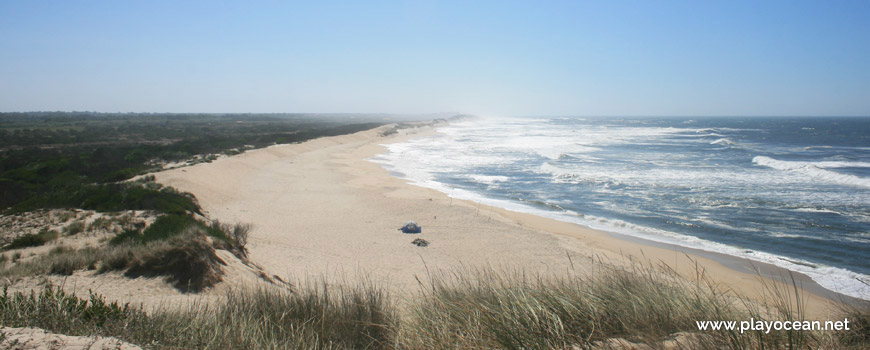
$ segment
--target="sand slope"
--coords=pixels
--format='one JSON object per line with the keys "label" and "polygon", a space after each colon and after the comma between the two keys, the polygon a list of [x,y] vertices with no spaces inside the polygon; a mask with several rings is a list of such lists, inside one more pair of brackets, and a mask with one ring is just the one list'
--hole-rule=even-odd
{"label": "sand slope", "polygon": [[54,349],[77,350],[132,350],[141,349],[140,347],[127,343],[111,337],[91,337],[71,336],[52,333],[36,328],[18,328],[2,327],[0,332],[3,336],[0,342],[0,348],[4,349],[27,350],[45,350]]}

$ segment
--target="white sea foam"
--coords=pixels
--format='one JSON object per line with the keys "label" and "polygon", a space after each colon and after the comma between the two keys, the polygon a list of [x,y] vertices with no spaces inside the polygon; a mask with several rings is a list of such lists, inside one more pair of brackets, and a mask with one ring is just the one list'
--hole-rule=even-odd
{"label": "white sea foam", "polygon": [[[727,184],[737,187],[746,187],[759,184],[792,186],[801,184],[804,180],[796,177],[786,177],[760,171],[754,172],[739,171],[739,169],[715,168],[706,169],[676,168],[665,166],[656,166],[650,169],[637,169],[633,168],[619,169],[609,165],[598,167],[587,164],[563,164],[557,165],[547,162],[534,169],[528,169],[537,173],[551,175],[556,183],[617,183],[634,186],[657,186],[702,188]],[[657,165],[654,161],[648,163]]]}
{"label": "white sea foam", "polygon": [[800,212],[813,213],[828,213],[832,214],[843,215],[844,214],[837,211],[821,208],[795,208],[791,210]]}
{"label": "white sea foam", "polygon": [[487,184],[493,184],[501,182],[506,182],[510,179],[506,176],[498,176],[480,175],[474,174],[469,176],[472,179],[477,182]]}
{"label": "white sea foam", "polygon": [[[870,187],[870,179],[847,174],[843,174],[828,170],[822,168],[839,167],[847,162],[815,162],[785,161],[779,160],[764,156],[757,156],[752,159],[755,164],[783,171],[793,172],[824,181],[845,185],[865,187]],[[857,162],[848,162],[849,163],[866,164]]]}
{"label": "white sea foam", "polygon": [[858,237],[850,237],[846,236],[848,237],[842,237],[838,239],[840,240],[850,242],[865,244],[866,244],[870,243],[870,239]]}
{"label": "white sea foam", "polygon": [[725,254],[770,264],[805,274],[825,288],[846,295],[870,301],[870,286],[856,281],[870,281],[870,276],[843,269],[759,251],[748,250],[695,237],[653,228],[618,220],[578,214],[568,211],[558,212],[540,209],[511,201],[490,198],[468,191],[452,188],[440,184],[436,186],[423,186],[441,191],[455,198],[473,201],[514,211],[527,213],[573,223],[599,230],[618,233],[667,244],[672,244],[689,248]]}
{"label": "white sea foam", "polygon": [[817,237],[813,237],[801,235],[793,234],[778,232],[771,232],[768,236],[779,238],[793,238],[812,239],[816,239],[821,240],[822,238]]}
{"label": "white sea foam", "polygon": [[[697,188],[729,186],[733,188],[761,188],[757,194],[763,196],[776,194],[776,188],[793,188],[821,180],[854,185],[855,178],[865,185],[867,180],[825,169],[856,167],[867,167],[868,163],[842,161],[806,162],[788,162],[760,156],[753,159],[758,168],[679,168],[669,164],[683,164],[673,159],[655,159],[656,154],[648,154],[623,167],[610,157],[599,158],[596,153],[609,146],[625,144],[660,144],[668,138],[679,134],[682,141],[686,132],[697,132],[698,141],[708,143],[712,132],[727,134],[725,128],[707,129],[662,128],[637,126],[612,127],[599,125],[586,126],[582,132],[540,124],[548,120],[531,121],[524,119],[491,120],[481,119],[455,123],[438,129],[439,133],[429,137],[386,146],[389,151],[370,160],[402,174],[413,184],[441,191],[452,197],[570,222],[602,230],[635,236],[655,241],[741,257],[772,264],[806,274],[824,287],[847,295],[870,300],[870,287],[857,281],[870,281],[870,276],[843,269],[733,246],[618,220],[579,214],[571,211],[548,209],[508,200],[491,198],[437,181],[438,174],[460,175],[485,185],[510,184],[511,177],[496,175],[484,175],[474,170],[480,167],[490,169],[514,166],[531,173],[549,175],[557,182],[597,184],[596,190],[606,194],[613,187],[626,186],[680,188]],[[836,197],[829,193],[800,193],[799,201],[813,204],[833,203],[866,206],[866,196]],[[699,197],[702,206],[710,208],[743,206],[728,202],[713,202]],[[742,227],[736,228],[713,218],[703,218],[703,222],[727,229],[760,231]],[[528,163],[529,157],[546,157],[542,163]],[[794,210],[826,212],[823,205],[817,209],[807,208]],[[642,169],[634,167],[645,162],[654,166]],[[784,172],[773,172],[766,168],[778,169]],[[720,140],[731,140],[717,134]],[[861,237],[848,237],[860,241]],[[599,203],[607,207],[607,201]],[[723,141],[714,144],[728,144]]]}
{"label": "white sea foam", "polygon": [[744,231],[761,232],[762,230],[757,228],[741,227],[736,227],[720,221],[712,219],[708,217],[700,216],[696,218],[696,219],[707,225],[715,227],[722,229],[740,231]]}
{"label": "white sea foam", "polygon": [[732,140],[725,138],[721,138],[710,142],[710,144],[715,145],[724,145],[728,146],[735,145],[735,144]]}
{"label": "white sea foam", "polygon": [[821,161],[819,162],[812,162],[811,164],[818,167],[825,168],[870,168],[870,162],[863,162],[841,161]]}

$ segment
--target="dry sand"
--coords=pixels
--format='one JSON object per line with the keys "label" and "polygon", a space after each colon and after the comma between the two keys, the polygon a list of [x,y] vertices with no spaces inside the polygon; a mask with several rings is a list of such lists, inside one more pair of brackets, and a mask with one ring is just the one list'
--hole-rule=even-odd
{"label": "dry sand", "polygon": [[55,349],[76,350],[137,350],[141,349],[140,347],[127,343],[111,337],[95,337],[73,336],[52,333],[38,328],[18,328],[2,327],[0,330],[0,349],[25,350],[51,350]]}
{"label": "dry sand", "polygon": [[[83,299],[89,299],[92,291],[111,302],[128,303],[146,310],[183,308],[198,302],[209,302],[221,299],[227,290],[261,282],[261,270],[246,264],[229,251],[217,249],[216,253],[225,265],[220,266],[224,274],[221,282],[201,293],[184,293],[173,287],[161,277],[141,277],[131,278],[118,271],[102,273],[92,269],[75,270],[70,276],[53,274],[17,277],[11,276],[0,279],[0,286],[7,287],[10,294],[21,292],[26,294],[43,289],[47,285],[58,287]],[[123,230],[118,221],[152,223],[157,217],[150,211],[127,211],[114,216],[89,210],[71,209],[54,209],[30,212],[19,215],[0,216],[0,240],[8,241],[22,234],[34,234],[43,230],[56,230],[59,236],[45,245],[16,249],[14,254],[4,254],[8,257],[18,255],[21,264],[42,258],[53,250],[63,247],[67,249],[102,248],[107,240]],[[84,231],[73,235],[64,233],[75,222],[89,228]],[[112,219],[108,225],[96,228],[90,226],[101,219]]]}
{"label": "dry sand", "polygon": [[[413,293],[430,273],[484,267],[542,273],[562,274],[571,269],[582,273],[596,267],[594,260],[600,259],[614,264],[665,263],[688,277],[695,277],[697,265],[724,290],[732,289],[749,296],[758,296],[765,290],[761,276],[727,267],[717,260],[673,247],[645,244],[573,224],[450,198],[440,192],[411,185],[391,175],[379,165],[366,160],[386,150],[380,145],[434,132],[432,128],[406,129],[387,137],[381,136],[386,127],[348,135],[318,139],[299,144],[277,145],[208,163],[156,173],[157,181],[194,194],[208,217],[226,222],[246,222],[254,225],[248,244],[251,260],[269,272],[291,282],[315,278],[357,280],[363,276],[387,285],[398,294]],[[820,318],[836,310],[830,300],[811,293],[805,293],[809,314]],[[423,226],[423,234],[403,234],[397,230],[406,220],[414,220]],[[429,241],[429,247],[419,247],[410,243],[418,237]]]}

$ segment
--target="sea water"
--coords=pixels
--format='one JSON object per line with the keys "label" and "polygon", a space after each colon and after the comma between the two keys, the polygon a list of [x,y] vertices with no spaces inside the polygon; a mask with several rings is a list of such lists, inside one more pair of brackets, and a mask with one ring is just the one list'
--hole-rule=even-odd
{"label": "sea water", "polygon": [[870,118],[761,118],[474,118],[439,127],[434,135],[386,145],[389,151],[371,160],[417,185],[440,190],[453,197],[470,200],[660,242],[723,253],[772,264],[805,274],[827,289],[863,299],[870,298]]}

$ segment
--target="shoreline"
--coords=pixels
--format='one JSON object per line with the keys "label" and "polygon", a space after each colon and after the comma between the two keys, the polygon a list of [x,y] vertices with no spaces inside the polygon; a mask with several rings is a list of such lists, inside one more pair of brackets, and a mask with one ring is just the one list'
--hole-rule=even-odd
{"label": "shoreline", "polygon": [[[574,266],[570,259],[598,259],[616,264],[665,263],[685,277],[695,276],[697,267],[723,287],[754,299],[764,296],[764,283],[791,289],[790,285],[745,271],[747,259],[664,244],[583,227],[576,224],[452,198],[442,192],[414,185],[392,175],[379,164],[368,160],[386,150],[382,144],[402,141],[436,132],[432,126],[419,129],[402,129],[397,135],[381,136],[386,126],[354,134],[318,139],[298,144],[278,145],[203,164],[156,173],[158,181],[195,195],[210,218],[228,222],[250,222],[254,224],[249,245],[251,260],[288,281],[302,280],[310,277],[347,279],[370,278],[383,281],[401,293],[417,289],[420,280],[433,270],[447,272],[460,268],[493,267],[520,268],[531,273],[559,274]],[[797,275],[809,315],[820,317],[834,313],[837,298],[807,277]],[[423,234],[403,235],[395,230],[407,220],[415,220],[423,226]],[[415,238],[424,238],[432,244],[424,249],[409,243]],[[760,268],[761,274],[784,272],[783,268]]]}
{"label": "shoreline", "polygon": [[715,261],[726,267],[741,273],[756,274],[768,279],[782,281],[793,277],[802,289],[824,298],[840,303],[851,305],[856,305],[866,301],[862,299],[843,294],[826,288],[815,281],[808,275],[769,263],[757,261],[747,258],[724,253],[660,242],[618,233],[608,232],[617,239],[636,240],[642,244],[669,248],[689,254],[705,257]]}
{"label": "shoreline", "polygon": [[[453,198],[469,201],[479,206],[491,206],[514,212],[539,216],[558,221],[574,224],[587,229],[603,232],[617,239],[668,249],[712,259],[739,272],[761,275],[769,279],[793,280],[815,294],[845,304],[854,305],[870,301],[870,295],[864,294],[864,298],[849,294],[845,294],[814,279],[819,276],[819,272],[807,272],[800,269],[801,265],[816,268],[816,266],[806,264],[760,250],[758,252],[770,259],[781,260],[784,266],[777,262],[748,257],[733,251],[721,251],[703,244],[698,245],[684,244],[661,238],[648,237],[641,233],[627,232],[592,224],[592,225],[574,219],[565,214],[503,199],[488,197],[480,193],[474,193],[470,196],[465,194],[466,190],[454,193],[444,183],[417,183],[414,178],[406,176],[401,169],[394,169],[391,163],[382,161],[381,157],[375,157],[372,161],[379,163],[393,176],[400,178],[413,185],[434,190]],[[823,265],[822,267],[853,273],[843,268]],[[724,245],[725,247],[740,250],[735,247]],[[715,245],[720,243],[709,241],[708,243]],[[789,266],[794,264],[797,269]]]}

